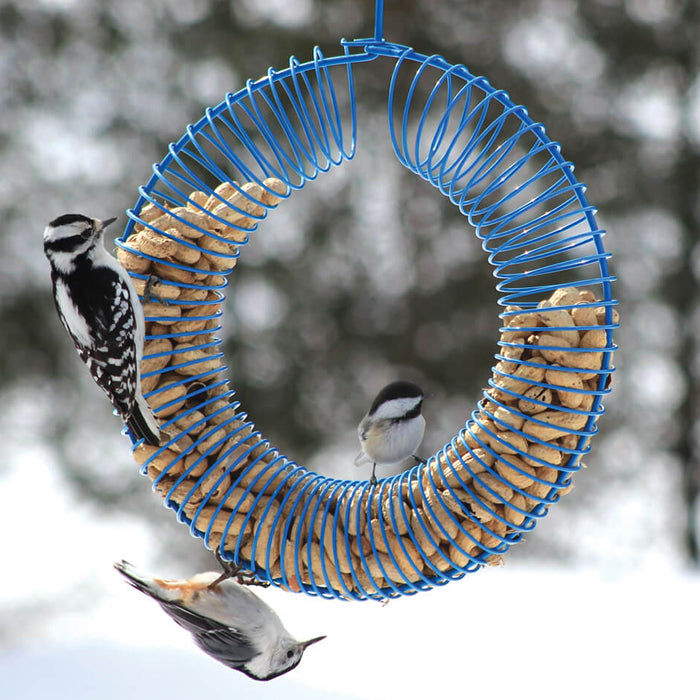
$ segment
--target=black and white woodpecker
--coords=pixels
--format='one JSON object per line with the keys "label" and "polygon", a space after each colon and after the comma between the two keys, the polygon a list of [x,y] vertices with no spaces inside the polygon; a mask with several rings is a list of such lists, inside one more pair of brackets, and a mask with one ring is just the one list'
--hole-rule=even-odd
{"label": "black and white woodpecker", "polygon": [[103,230],[117,218],[101,220],[78,214],[64,214],[51,221],[44,231],[44,250],[50,264],[54,298],[60,319],[71,337],[80,357],[87,366],[95,382],[103,389],[135,438],[157,446],[160,441],[159,423],[141,393],[140,368],[145,336],[145,324],[141,303],[129,275],[117,260],[104,249]]}

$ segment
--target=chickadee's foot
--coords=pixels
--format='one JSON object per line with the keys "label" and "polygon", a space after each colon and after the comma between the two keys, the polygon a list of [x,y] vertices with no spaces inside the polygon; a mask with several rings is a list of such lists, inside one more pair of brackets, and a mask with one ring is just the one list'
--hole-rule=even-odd
{"label": "chickadee's foot", "polygon": [[145,287],[143,295],[143,299],[144,303],[149,303],[153,301],[160,303],[165,303],[161,298],[153,293],[153,289],[155,285],[160,283],[161,279],[156,275],[150,274],[146,279]]}

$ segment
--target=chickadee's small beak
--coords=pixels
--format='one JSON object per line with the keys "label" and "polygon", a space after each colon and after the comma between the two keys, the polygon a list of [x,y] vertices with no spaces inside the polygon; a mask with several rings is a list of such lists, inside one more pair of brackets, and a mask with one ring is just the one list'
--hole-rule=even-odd
{"label": "chickadee's small beak", "polygon": [[103,230],[116,221],[118,217],[112,217],[107,219],[101,220],[97,220],[99,224],[99,230]]}
{"label": "chickadee's small beak", "polygon": [[305,650],[310,646],[326,638],[326,634],[300,643],[302,650]]}

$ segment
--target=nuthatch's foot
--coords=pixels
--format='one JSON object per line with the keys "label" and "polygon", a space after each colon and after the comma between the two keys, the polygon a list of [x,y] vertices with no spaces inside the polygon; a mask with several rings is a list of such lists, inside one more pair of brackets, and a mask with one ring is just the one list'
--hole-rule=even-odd
{"label": "nuthatch's foot", "polygon": [[236,580],[238,584],[249,586],[258,586],[264,588],[270,587],[270,582],[257,580],[253,573],[238,573],[236,576]]}
{"label": "nuthatch's foot", "polygon": [[376,472],[376,463],[373,463],[373,467],[372,474],[370,480],[370,485],[375,487],[378,483],[378,479],[377,481],[375,470]]}
{"label": "nuthatch's foot", "polygon": [[426,460],[415,454],[410,455],[416,460],[416,463],[417,465],[426,463]]}
{"label": "nuthatch's foot", "polygon": [[266,581],[258,581],[253,573],[248,572],[239,565],[235,565],[232,561],[224,560],[218,551],[214,554],[223,570],[221,575],[207,586],[211,589],[216,588],[222,582],[230,578],[235,578],[237,583],[250,586],[255,585],[265,588],[269,587],[270,583]]}

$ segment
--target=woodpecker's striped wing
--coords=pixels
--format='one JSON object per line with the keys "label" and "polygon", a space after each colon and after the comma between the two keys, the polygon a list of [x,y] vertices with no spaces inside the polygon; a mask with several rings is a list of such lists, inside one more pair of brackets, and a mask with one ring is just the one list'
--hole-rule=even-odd
{"label": "woodpecker's striped wing", "polygon": [[55,295],[57,308],[62,322],[72,339],[81,358],[88,368],[94,380],[105,392],[122,417],[127,418],[133,409],[139,376],[135,340],[136,320],[130,297],[129,288],[117,274],[108,268],[93,270],[78,271],[70,281],[70,290],[61,290],[69,283],[62,279],[55,280]]}
{"label": "woodpecker's striped wing", "polygon": [[128,289],[118,277],[113,284],[113,294],[114,304],[111,314],[107,314],[104,320],[104,325],[98,324],[94,347],[78,347],[79,354],[88,367],[95,381],[106,392],[112,403],[122,417],[128,417],[133,409],[138,376],[137,357],[134,336],[136,322]]}

